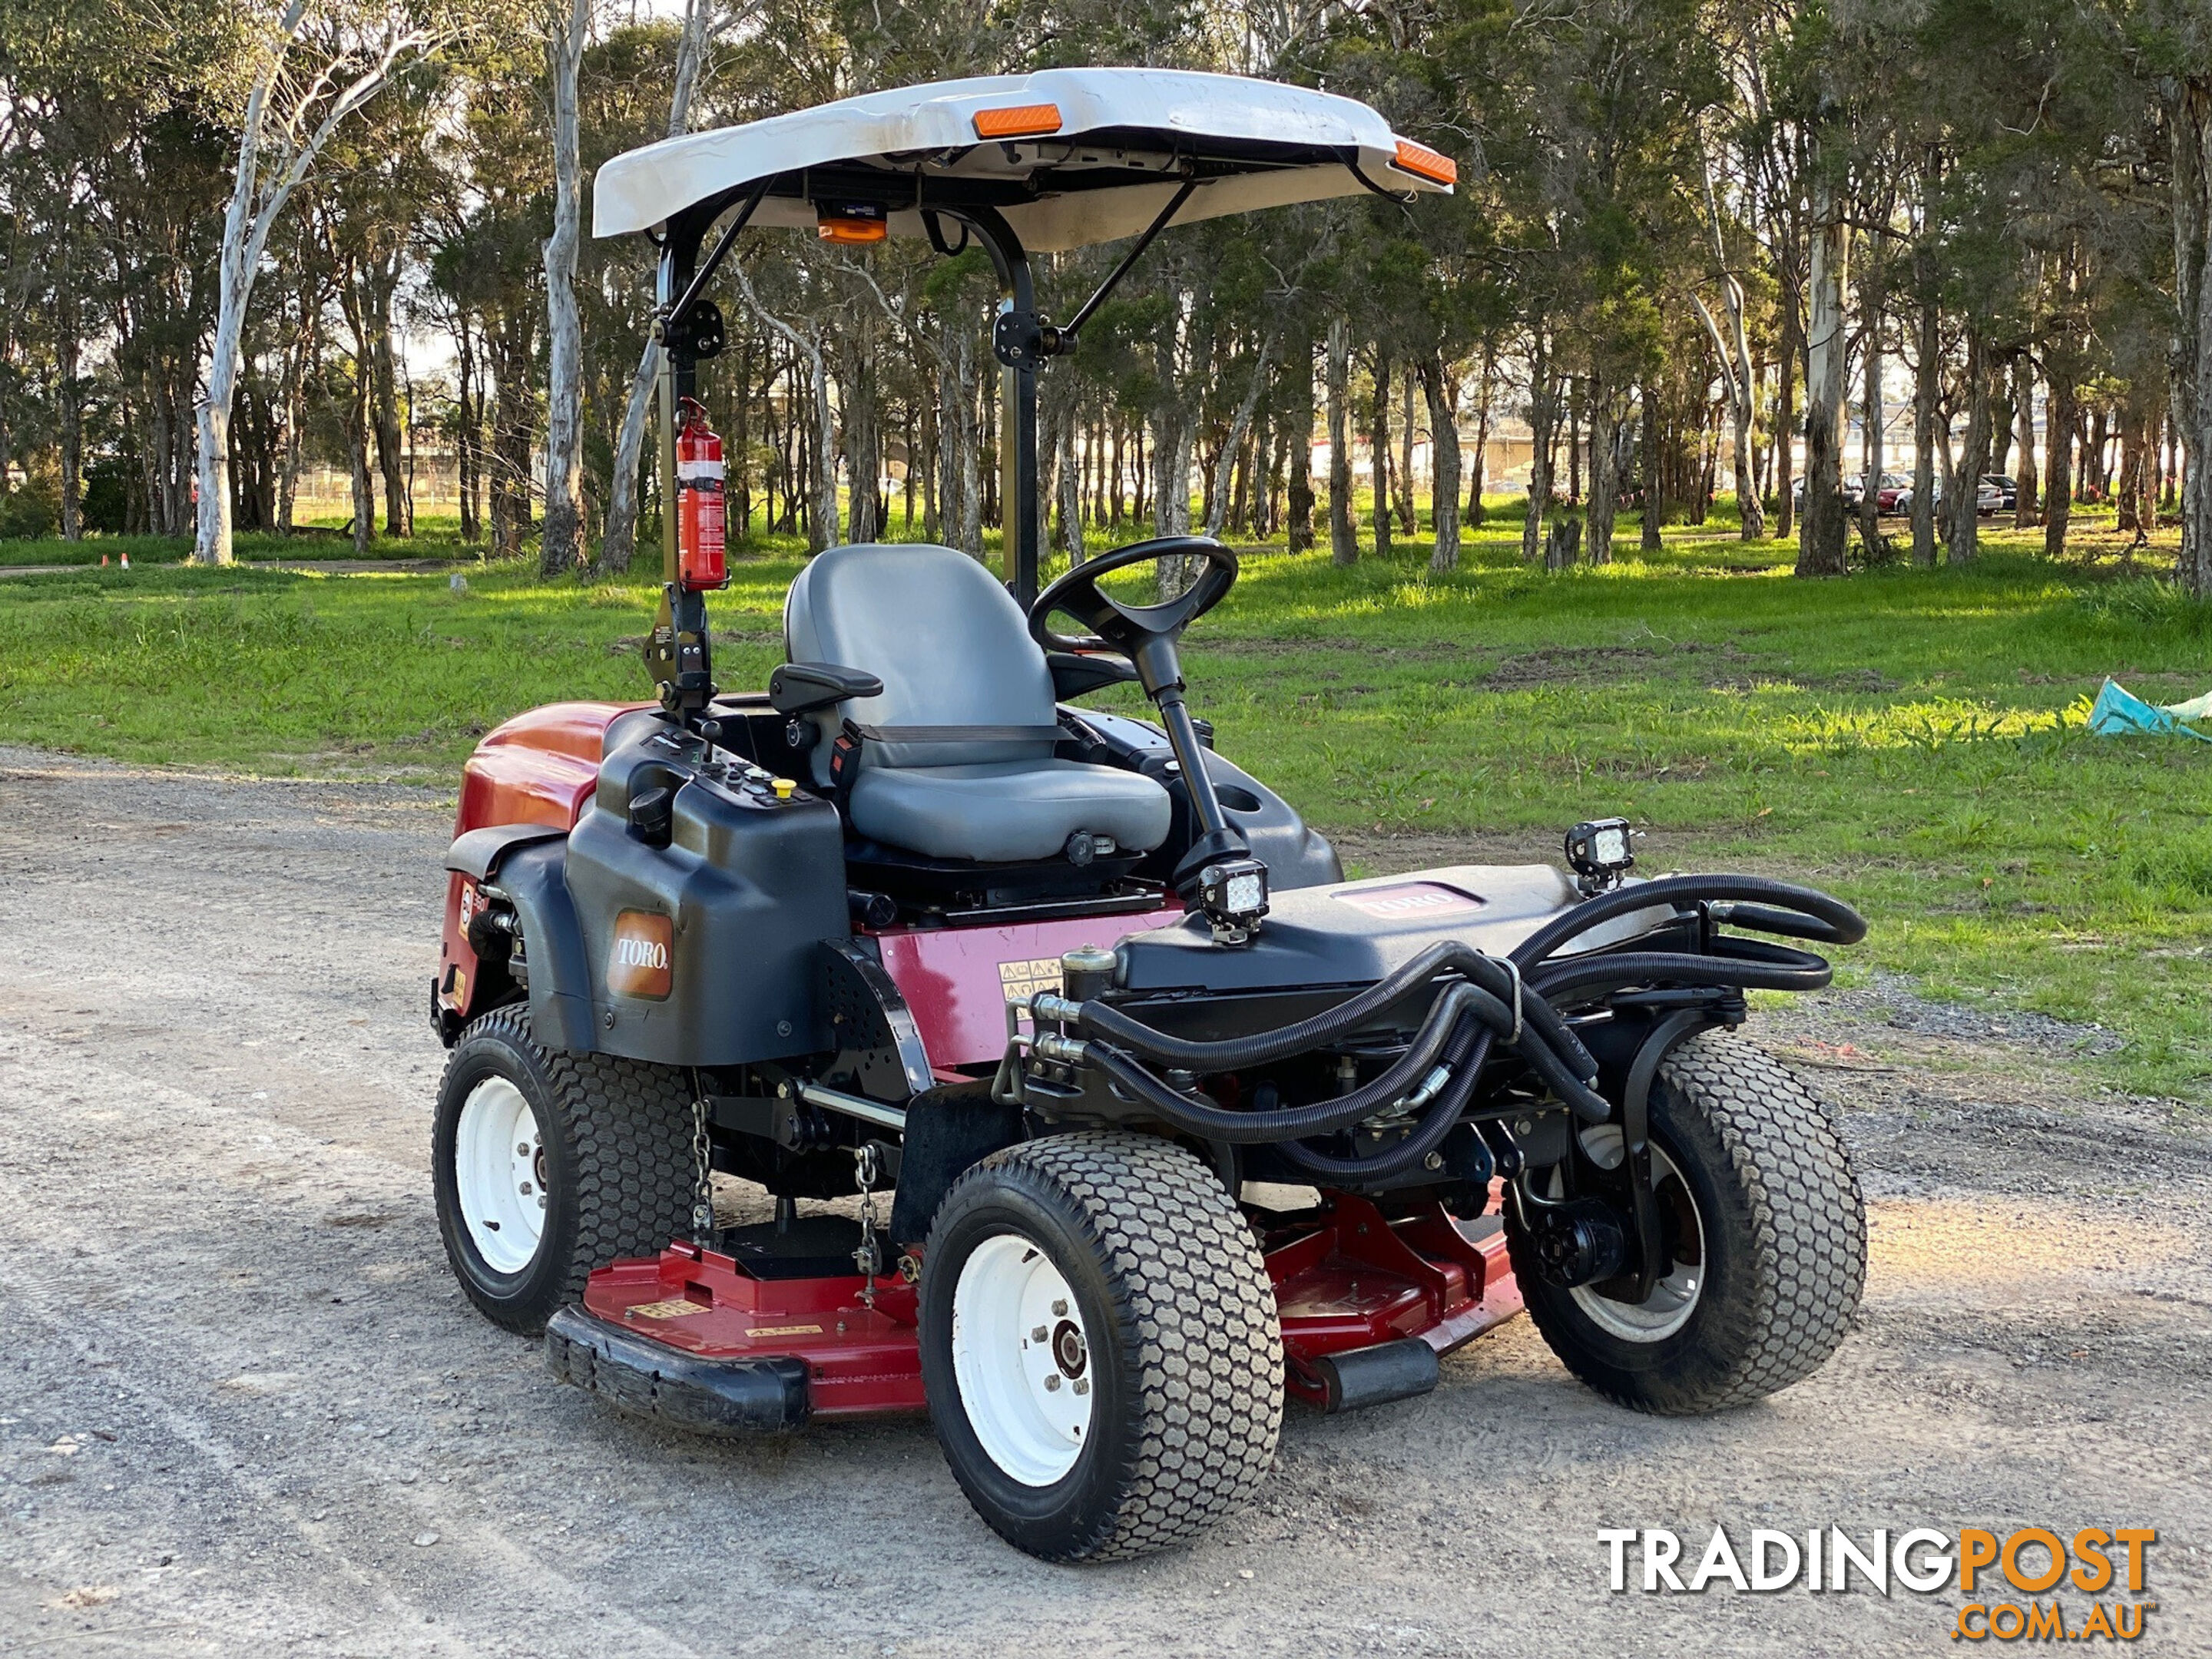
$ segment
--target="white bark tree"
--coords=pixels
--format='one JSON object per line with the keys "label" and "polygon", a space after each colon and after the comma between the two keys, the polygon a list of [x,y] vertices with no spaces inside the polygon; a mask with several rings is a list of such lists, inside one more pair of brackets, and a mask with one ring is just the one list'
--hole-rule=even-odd
{"label": "white bark tree", "polygon": [[814,500],[811,504],[810,551],[817,551],[842,543],[836,459],[838,451],[836,421],[823,343],[813,329],[800,331],[768,310],[758,299],[743,267],[733,260],[728,265],[746,305],[763,323],[787,341],[807,362],[816,426],[817,464],[814,472]]}
{"label": "white bark tree", "polygon": [[1745,295],[1741,283],[1729,269],[1710,161],[1700,167],[1710,250],[1723,291],[1729,325],[1726,336],[1702,298],[1692,293],[1692,301],[1711,338],[1722,364],[1733,430],[1735,476],[1741,522],[1741,539],[1748,543],[1765,538],[1765,510],[1753,475],[1752,444],[1756,391],[1755,368],[1747,340]]}
{"label": "white bark tree", "polygon": [[441,45],[448,33],[395,10],[342,11],[307,40],[308,0],[290,0],[252,46],[248,94],[240,125],[238,155],[218,257],[218,307],[198,416],[197,562],[228,565],[233,559],[229,457],[231,420],[248,308],[267,241],[278,216],[342,123],[374,96],[402,64]]}
{"label": "white bark tree", "polygon": [[553,228],[542,250],[547,286],[549,374],[546,436],[546,501],[541,542],[540,574],[550,576],[585,563],[581,484],[583,410],[582,330],[574,283],[580,240],[581,188],[578,100],[578,78],[592,21],[592,0],[569,0],[550,7],[545,14],[548,67],[550,80],[555,191]]}

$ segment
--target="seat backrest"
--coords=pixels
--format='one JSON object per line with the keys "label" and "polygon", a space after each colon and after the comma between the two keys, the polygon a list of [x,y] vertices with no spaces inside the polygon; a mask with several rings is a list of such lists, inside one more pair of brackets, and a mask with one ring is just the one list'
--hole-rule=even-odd
{"label": "seat backrest", "polygon": [[988,568],[969,555],[934,544],[855,544],[817,554],[790,586],[785,609],[785,641],[788,660],[829,662],[877,675],[885,688],[878,696],[850,700],[817,717],[822,737],[814,751],[817,777],[825,776],[829,744],[847,719],[865,730],[862,765],[902,767],[963,764],[1049,757],[1057,740],[1055,698],[1045,654],[1030,636],[1022,609]]}

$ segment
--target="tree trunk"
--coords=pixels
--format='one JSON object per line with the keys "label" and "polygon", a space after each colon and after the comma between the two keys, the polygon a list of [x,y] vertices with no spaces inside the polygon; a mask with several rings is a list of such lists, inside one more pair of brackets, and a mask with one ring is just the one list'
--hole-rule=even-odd
{"label": "tree trunk", "polygon": [[1533,564],[1543,552],[1543,523],[1549,504],[1555,398],[1545,325],[1540,318],[1531,335],[1529,421],[1532,440],[1531,464],[1522,535],[1522,560]]}
{"label": "tree trunk", "polygon": [[1315,343],[1310,334],[1302,334],[1296,344],[1291,376],[1291,397],[1285,418],[1288,448],[1288,480],[1286,490],[1287,548],[1293,554],[1310,551],[1314,542],[1314,496],[1312,486],[1311,454],[1315,411],[1313,359]]}
{"label": "tree trunk", "polygon": [[1880,483],[1885,465],[1884,446],[1885,410],[1882,382],[1885,357],[1881,341],[1885,296],[1876,274],[1881,269],[1877,262],[1861,290],[1863,351],[1863,488],[1858,524],[1863,547],[1871,554],[1880,543]]}
{"label": "tree trunk", "polygon": [[1390,478],[1390,365],[1388,355],[1377,348],[1373,378],[1373,398],[1370,406],[1370,436],[1375,552],[1378,557],[1386,558],[1392,555],[1392,510]]}
{"label": "tree trunk", "polygon": [[1333,562],[1340,566],[1355,563],[1359,555],[1352,500],[1352,467],[1349,399],[1350,333],[1348,322],[1340,314],[1329,322],[1326,347],[1326,394],[1328,426],[1332,453],[1329,472],[1329,518]]}
{"label": "tree trunk", "polygon": [[552,233],[543,246],[543,264],[546,280],[549,356],[546,442],[545,506],[539,566],[541,574],[549,577],[587,563],[581,519],[580,482],[583,430],[583,374],[581,323],[574,286],[579,251],[581,179],[579,144],[578,76],[592,15],[590,0],[572,0],[564,12],[550,15],[547,54],[552,94],[552,128],[555,196]]}
{"label": "tree trunk", "polygon": [[2052,367],[2046,410],[2046,458],[2045,466],[2045,550],[2047,558],[2063,557],[2069,522],[2073,493],[2072,447],[2077,408],[2069,353]]}
{"label": "tree trunk", "polygon": [[1433,536],[1431,569],[1449,572],[1457,565],[1460,543],[1459,506],[1461,448],[1457,427],[1458,380],[1439,350],[1432,350],[1421,366],[1421,380],[1428,411],[1432,458],[1431,494]]}
{"label": "tree trunk", "polygon": [[[60,521],[63,538],[73,543],[82,538],[82,423],[83,386],[79,374],[79,304],[68,255],[68,239],[64,238],[62,268],[57,274],[56,337],[60,483]],[[0,457],[0,489],[4,489],[4,459]]]}
{"label": "tree trunk", "polygon": [[[1662,527],[1664,503],[1660,453],[1660,425],[1656,387],[1647,383],[1641,390],[1641,468],[1643,475],[1643,496],[1640,520],[1639,550],[1646,556],[1662,551]],[[1786,430],[1778,439],[1778,446],[1787,446]]]}
{"label": "tree trunk", "polygon": [[1987,470],[1991,430],[1990,385],[1986,322],[1971,315],[1968,320],[1968,366],[1969,415],[1966,445],[1946,504],[1951,526],[1949,540],[1950,558],[1954,563],[1970,562],[1977,556],[1978,543],[1978,483]]}
{"label": "tree trunk", "polygon": [[2200,599],[2212,596],[2212,77],[2200,64],[2194,73],[2170,74],[2160,82],[2174,155],[2171,173],[2175,264],[2176,325],[2170,352],[2169,404],[2181,451],[2182,486],[2179,507],[2182,537],[2176,575],[2182,588]]}
{"label": "tree trunk", "polygon": [[1612,540],[1619,497],[1618,456],[1621,420],[1618,395],[1601,374],[1593,374],[1589,380],[1586,395],[1589,441],[1589,488],[1586,543],[1588,562],[1596,565],[1610,564],[1612,558]]}
{"label": "tree trunk", "polygon": [[399,274],[399,256],[394,252],[386,265],[372,264],[366,268],[368,288],[369,359],[372,370],[373,408],[377,460],[384,488],[386,536],[403,538],[411,534],[411,507],[402,475],[402,427],[398,407],[398,387],[392,328],[392,304]]}
{"label": "tree trunk", "polygon": [[2035,375],[2033,360],[2025,351],[2014,357],[2013,367],[2014,440],[2019,452],[2014,478],[2016,491],[2014,528],[2025,530],[2036,523],[2039,514],[2039,466],[2033,447],[2033,399]]}
{"label": "tree trunk", "polygon": [[1781,346],[1778,357],[1776,411],[1777,433],[1775,437],[1777,514],[1776,538],[1785,540],[1792,534],[1795,515],[1794,446],[1798,435],[1796,399],[1796,365],[1803,352],[1796,299],[1790,284],[1784,283],[1782,294],[1783,319]]}
{"label": "tree trunk", "polygon": [[1494,386],[1495,360],[1494,340],[1486,339],[1483,349],[1479,384],[1475,438],[1472,463],[1468,468],[1469,477],[1464,522],[1470,526],[1480,526],[1486,520],[1483,497],[1486,483],[1486,457]]}
{"label": "tree trunk", "polygon": [[1806,483],[1803,521],[1796,574],[1801,576],[1842,575],[1845,571],[1845,514],[1840,477],[1846,348],[1843,301],[1849,254],[1849,230],[1837,185],[1823,173],[1816,183],[1814,204],[1807,354]]}
{"label": "tree trunk", "polygon": [[1401,529],[1408,538],[1418,538],[1419,528],[1418,506],[1415,500],[1414,454],[1416,445],[1415,372],[1408,372],[1401,382],[1398,463],[1395,481]]}

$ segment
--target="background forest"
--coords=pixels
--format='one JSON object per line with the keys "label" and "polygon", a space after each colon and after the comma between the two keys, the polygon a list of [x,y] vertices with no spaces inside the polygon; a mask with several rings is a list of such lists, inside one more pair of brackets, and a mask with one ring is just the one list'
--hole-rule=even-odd
{"label": "background forest", "polygon": [[[2181,520],[2180,583],[2212,592],[2211,23],[2200,0],[1279,0],[908,4],[848,0],[691,0],[684,12],[573,3],[161,6],[156,0],[3,0],[0,24],[0,535],[196,534],[201,558],[227,560],[236,531],[305,532],[310,477],[336,476],[355,547],[416,533],[415,502],[439,493],[459,539],[542,568],[622,570],[659,510],[638,460],[650,250],[582,236],[595,165],[652,139],[907,82],[1066,64],[1160,64],[1271,76],[1351,94],[1460,164],[1459,193],[1408,209],[1370,197],[1172,231],[1044,382],[1042,421],[1055,547],[1196,526],[1357,556],[1417,540],[1447,569],[1482,504],[1494,428],[1522,434],[1527,496],[1511,503],[1526,559],[1553,568],[1612,557],[1615,513],[1637,506],[1647,550],[1668,522],[1722,516],[1747,540],[1801,534],[1800,574],[1840,574],[1851,561],[1972,559],[1980,532],[1967,479],[2016,477],[2008,516],[2063,552],[2075,501],[2113,503],[2123,531]],[[864,252],[774,233],[748,239],[727,353],[706,370],[706,397],[734,454],[732,510],[753,533],[830,542],[904,533],[979,550],[999,520],[988,271],[896,245]],[[1891,538],[1841,485],[1893,469],[1909,453],[1910,529]],[[1045,261],[1043,305],[1065,315],[1121,250]]]}

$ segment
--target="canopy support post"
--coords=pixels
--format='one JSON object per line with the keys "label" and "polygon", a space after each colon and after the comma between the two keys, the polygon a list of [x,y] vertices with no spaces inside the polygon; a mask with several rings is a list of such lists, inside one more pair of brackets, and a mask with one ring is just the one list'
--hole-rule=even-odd
{"label": "canopy support post", "polygon": [[688,331],[668,325],[678,301],[695,298],[694,269],[705,224],[672,222],[662,246],[656,279],[656,334],[661,343],[658,375],[659,428],[655,450],[662,521],[663,599],[643,655],[665,712],[679,721],[704,709],[714,696],[708,623],[703,594],[685,592],[681,582],[678,535],[676,441],[682,401],[696,392],[696,360]]}
{"label": "canopy support post", "polygon": [[1016,599],[1026,610],[1038,592],[1042,536],[1037,441],[1037,375],[1045,358],[1030,266],[1019,237],[995,208],[961,208],[946,210],[972,225],[991,258],[1002,294],[993,334],[994,353],[1002,366],[1001,495],[1006,580]]}

